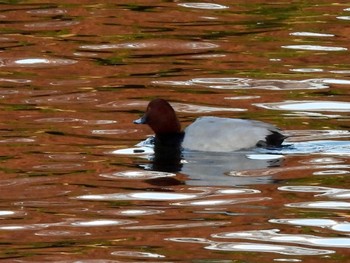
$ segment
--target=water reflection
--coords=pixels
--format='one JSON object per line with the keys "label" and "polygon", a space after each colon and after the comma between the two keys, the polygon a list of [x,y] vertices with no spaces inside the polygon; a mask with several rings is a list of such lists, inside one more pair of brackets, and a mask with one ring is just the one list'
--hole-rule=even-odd
{"label": "water reflection", "polygon": [[188,152],[184,154],[184,158],[186,161],[183,165],[181,172],[189,176],[188,184],[193,185],[236,185],[259,184],[273,183],[274,181],[273,177],[264,175],[251,177],[243,177],[231,176],[234,171],[250,171],[257,170],[269,167],[275,167],[281,165],[283,157],[276,158],[272,155],[265,159],[255,159],[249,158],[248,152],[239,152],[226,154],[218,153],[195,153]]}
{"label": "water reflection", "polygon": [[[147,170],[153,171],[170,172],[174,173],[179,171],[188,176],[186,183],[190,185],[208,185],[212,186],[219,185],[235,185],[262,184],[273,183],[274,179],[269,175],[256,176],[250,177],[238,176],[231,176],[237,171],[251,171],[263,169],[269,167],[276,167],[280,166],[285,156],[276,154],[259,154],[256,152],[238,152],[224,153],[208,152],[182,151],[181,148],[165,147],[163,146],[159,147],[155,146],[153,150],[152,140],[147,140],[139,144],[141,148],[134,148],[118,150],[111,152],[114,154],[135,154],[147,159],[151,163],[140,163],[139,165]],[[138,172],[143,177],[148,175]],[[151,177],[153,172],[149,172]]]}

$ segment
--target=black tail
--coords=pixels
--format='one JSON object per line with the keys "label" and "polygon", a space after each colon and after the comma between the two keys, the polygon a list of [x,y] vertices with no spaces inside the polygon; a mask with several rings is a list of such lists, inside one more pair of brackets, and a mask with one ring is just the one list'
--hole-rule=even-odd
{"label": "black tail", "polygon": [[277,131],[271,131],[271,134],[270,134],[265,137],[266,143],[266,147],[281,147],[281,145],[286,138],[288,137],[282,134]]}

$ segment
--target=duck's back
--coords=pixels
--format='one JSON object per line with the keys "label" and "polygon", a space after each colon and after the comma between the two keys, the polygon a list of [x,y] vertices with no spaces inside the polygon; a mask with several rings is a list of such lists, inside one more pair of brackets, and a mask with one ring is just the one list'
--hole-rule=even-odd
{"label": "duck's back", "polygon": [[268,138],[276,134],[282,137],[284,136],[278,133],[278,129],[272,125],[263,122],[246,120],[214,117],[203,117],[199,118],[185,129],[185,136],[182,145],[185,149],[202,151],[221,152],[225,152],[236,151],[242,149],[246,149],[254,147],[258,144],[267,143]]}

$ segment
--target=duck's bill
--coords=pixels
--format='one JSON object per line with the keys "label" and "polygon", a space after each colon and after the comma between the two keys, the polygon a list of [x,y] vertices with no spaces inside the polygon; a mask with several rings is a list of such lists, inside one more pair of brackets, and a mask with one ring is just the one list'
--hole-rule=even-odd
{"label": "duck's bill", "polygon": [[145,115],[143,116],[142,117],[138,119],[133,121],[134,124],[145,124],[146,123],[146,119]]}

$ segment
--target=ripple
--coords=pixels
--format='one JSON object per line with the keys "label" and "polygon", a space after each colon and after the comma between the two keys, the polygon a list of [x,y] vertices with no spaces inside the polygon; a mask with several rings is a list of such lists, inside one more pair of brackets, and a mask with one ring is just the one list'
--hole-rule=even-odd
{"label": "ripple", "polygon": [[218,10],[226,9],[230,8],[228,6],[220,5],[221,4],[207,3],[193,2],[191,3],[179,3],[178,5],[183,7],[199,9],[203,9]]}
{"label": "ripple", "polygon": [[72,94],[58,95],[54,96],[54,95],[42,97],[32,98],[25,100],[25,103],[32,104],[39,104],[43,103],[48,104],[54,104],[58,103],[61,104],[65,103],[69,104],[80,103],[90,103],[98,101],[99,100],[93,97],[97,95],[94,93],[76,93]]}
{"label": "ripple", "polygon": [[[246,111],[246,109],[234,108],[215,107],[207,106],[203,106],[190,104],[180,103],[171,103],[172,106],[176,111],[186,113],[200,113],[221,112],[227,112]],[[117,101],[113,102],[110,102],[106,104],[102,104],[97,106],[98,107],[108,108],[127,109],[133,109],[140,108],[144,109],[148,104],[148,102],[146,101],[134,101],[124,102]]]}
{"label": "ripple", "polygon": [[5,90],[0,90],[0,94],[5,95],[12,95],[21,93],[18,91],[20,90],[15,90],[13,89],[9,90],[7,89],[3,89]]}
{"label": "ripple", "polygon": [[97,105],[97,107],[107,108],[120,109],[133,109],[142,108],[144,109],[148,104],[148,102],[146,101],[113,101],[103,104]]}
{"label": "ripple", "polygon": [[312,246],[329,247],[341,247],[346,248],[350,246],[350,238],[334,237],[321,237],[312,235],[290,234],[281,234],[277,233],[281,230],[275,229],[268,230],[258,230],[239,232],[228,232],[216,234],[212,234],[212,237],[219,238],[231,238],[253,240],[258,241],[277,242],[296,243],[296,244]]}
{"label": "ripple", "polygon": [[34,120],[37,122],[50,123],[66,123],[79,122],[83,122],[81,123],[87,122],[86,120],[82,119],[75,118],[61,117],[57,117],[53,118],[43,118]]}
{"label": "ripple", "polygon": [[35,122],[52,123],[67,123],[78,122],[85,125],[99,125],[112,124],[117,123],[117,121],[111,120],[88,120],[76,118],[64,117],[55,117],[51,118],[46,118],[36,119]]}
{"label": "ripple", "polygon": [[79,21],[75,21],[71,20],[73,21],[58,21],[50,22],[52,21],[44,22],[40,22],[30,23],[23,25],[27,28],[37,29],[50,28],[56,28],[69,27],[74,26],[80,24],[80,22]]}
{"label": "ripple", "polygon": [[99,125],[114,124],[118,122],[114,120],[88,120],[83,124],[92,125]]}
{"label": "ripple", "polygon": [[101,227],[108,226],[123,225],[137,223],[137,221],[127,220],[120,220],[102,219],[98,219],[96,220],[78,221],[70,223],[70,225],[80,227]]}
{"label": "ripple", "polygon": [[335,251],[331,250],[325,250],[306,248],[294,246],[280,245],[269,244],[259,243],[254,243],[232,242],[217,242],[205,247],[205,249],[220,251],[227,251],[234,252],[232,251],[251,252],[263,252],[276,253],[286,255],[310,255],[308,256],[317,255],[323,255],[335,253]]}
{"label": "ripple", "polygon": [[200,222],[196,223],[186,223],[180,224],[182,223],[176,224],[166,224],[156,225],[136,226],[122,227],[123,229],[134,230],[152,230],[171,229],[180,229],[187,228],[200,227],[217,226],[221,226],[231,224],[231,222]]}
{"label": "ripple", "polygon": [[[344,170],[325,170],[323,171],[313,172],[313,175],[319,176],[330,175],[341,175],[350,174],[350,171]],[[350,195],[349,196],[350,198]]]}
{"label": "ripple", "polygon": [[308,164],[337,164],[344,163],[345,161],[345,160],[337,158],[329,157],[324,157],[320,158],[313,158],[309,160],[301,161],[301,163]]}
{"label": "ripple", "polygon": [[52,154],[48,155],[49,160],[50,159],[64,161],[74,161],[86,159],[86,156],[82,155],[79,153],[73,154],[75,153],[71,153],[67,152],[69,153],[60,153]]}
{"label": "ripple", "polygon": [[[3,199],[7,199],[22,200],[21,202],[17,202],[14,204],[21,206],[27,202],[23,201],[29,199],[34,198],[36,198],[40,200],[46,198],[61,197],[67,195],[70,191],[66,190],[65,192],[59,185],[42,184],[44,185],[30,185],[23,189],[22,188],[19,192],[17,189],[7,189],[6,193],[7,194],[3,196]],[[49,208],[50,206],[51,202],[48,206]]]}
{"label": "ripple", "polygon": [[173,177],[177,175],[173,173],[162,172],[156,171],[123,171],[121,172],[114,172],[112,173],[100,174],[101,178],[102,177],[113,179],[131,179],[144,180],[151,179],[169,177]]}
{"label": "ripple", "polygon": [[16,212],[12,211],[0,210],[0,217],[12,216],[15,215]]}
{"label": "ripple", "polygon": [[3,219],[8,217],[13,218],[23,217],[28,214],[24,211],[25,210],[19,211],[2,210],[0,210],[0,218]]}
{"label": "ripple", "polygon": [[71,65],[77,63],[77,61],[75,60],[70,59],[50,58],[23,58],[21,59],[0,59],[0,67],[36,67],[40,68],[44,67],[61,66]]}
{"label": "ripple", "polygon": [[336,35],[332,34],[317,33],[311,32],[293,32],[288,35],[298,36],[315,37],[333,37]]}
{"label": "ripple", "polygon": [[[22,207],[32,207],[36,208],[55,207],[70,207],[75,205],[76,204],[66,202],[62,202],[56,201],[58,202],[52,201],[20,201],[22,202],[18,202],[14,203],[14,205]],[[63,191],[61,194],[62,195],[67,194],[70,192],[68,191]]]}
{"label": "ripple", "polygon": [[337,19],[341,20],[345,20],[349,21],[350,20],[350,16],[338,16]]}
{"label": "ripple", "polygon": [[74,163],[56,163],[52,164],[49,164],[33,166],[33,169],[40,170],[65,170],[78,169],[82,169],[83,166],[84,168],[84,164]]}
{"label": "ripple", "polygon": [[84,200],[97,201],[108,201],[129,200],[138,200],[161,201],[167,201],[178,200],[198,198],[201,195],[197,194],[179,193],[157,192],[134,192],[136,193],[122,194],[111,194],[89,195],[84,195],[76,197],[76,199]]}
{"label": "ripple", "polygon": [[323,69],[315,68],[296,68],[294,69],[290,69],[290,71],[295,72],[310,73],[321,72],[325,71]]}
{"label": "ripple", "polygon": [[114,44],[104,44],[90,45],[86,45],[80,46],[81,49],[96,50],[100,50],[119,49],[138,49],[151,48],[155,47],[155,44],[153,43],[139,43],[135,42],[137,43],[132,43]]}
{"label": "ripple", "polygon": [[316,83],[335,84],[342,85],[350,85],[350,80],[344,79],[327,78],[320,78],[318,79],[310,79],[306,81],[308,81]]}
{"label": "ripple", "polygon": [[346,222],[342,223],[339,223],[330,227],[332,230],[341,232],[345,232],[350,233],[350,223]]}
{"label": "ripple", "polygon": [[50,177],[29,177],[27,178],[23,177],[25,178],[20,178],[4,179],[0,180],[0,187],[7,187],[7,188],[11,186],[17,187],[21,185],[30,184],[45,184],[45,183],[54,181],[54,178]]}
{"label": "ripple", "polygon": [[195,105],[180,103],[171,103],[171,104],[174,108],[176,111],[186,113],[202,113],[221,112],[237,112],[246,111],[246,109],[236,108],[229,108],[217,107],[203,106]]}
{"label": "ripple", "polygon": [[306,193],[317,193],[322,192],[320,193],[331,191],[332,191],[336,188],[323,187],[319,186],[306,186],[301,185],[297,186],[284,186],[278,187],[278,190],[285,191],[299,192]]}
{"label": "ripple", "polygon": [[33,80],[25,79],[14,79],[4,78],[0,78],[0,82],[7,82],[19,84],[25,84],[33,82],[31,81]]}
{"label": "ripple", "polygon": [[262,97],[260,96],[237,96],[233,97],[226,97],[223,99],[228,100],[249,100],[258,99]]}
{"label": "ripple", "polygon": [[205,244],[209,244],[213,241],[208,240],[208,239],[193,237],[178,237],[174,238],[170,237],[172,238],[165,238],[165,240],[176,242],[183,243],[190,243]]}
{"label": "ripple", "polygon": [[91,82],[90,80],[80,79],[65,79],[63,80],[55,80],[50,82],[49,84],[53,86],[77,86],[86,85],[90,83]]}
{"label": "ripple", "polygon": [[200,200],[185,202],[172,203],[172,205],[183,206],[214,206],[229,205],[245,203],[250,202],[255,202],[271,200],[271,198],[267,197],[256,197],[254,198],[246,198],[226,199],[206,200]]}
{"label": "ripple", "polygon": [[248,154],[246,155],[248,159],[257,160],[273,160],[280,159],[284,158],[284,155],[270,154]]}
{"label": "ripple", "polygon": [[209,42],[183,41],[178,40],[178,41],[174,40],[170,41],[162,40],[147,40],[149,41],[130,42],[115,44],[104,44],[88,45],[84,45],[80,46],[80,49],[89,50],[102,51],[106,50],[123,49],[145,49],[154,50],[157,52],[161,52],[161,50],[166,50],[168,53],[170,49],[171,50],[177,52],[183,52],[186,50],[197,50],[214,49],[220,47],[216,44],[210,43]]}
{"label": "ripple", "polygon": [[156,85],[189,86],[201,86],[206,88],[235,90],[236,89],[252,89],[275,90],[285,90],[324,89],[329,87],[324,81],[316,80],[284,80],[272,79],[268,80],[264,79],[258,80],[260,79],[238,78],[196,78],[186,81],[153,81],[152,83]]}
{"label": "ripple", "polygon": [[147,252],[129,251],[116,251],[111,253],[111,255],[117,256],[128,257],[145,258],[165,258],[165,256],[163,255],[152,253]]}
{"label": "ripple", "polygon": [[339,74],[350,74],[350,70],[331,70],[328,72]]}
{"label": "ripple", "polygon": [[115,215],[131,217],[138,216],[143,216],[154,215],[164,213],[164,211],[163,210],[147,209],[127,209],[125,210],[121,210],[117,211],[113,210],[102,210],[97,212],[100,214],[107,215],[111,215],[115,216]]}
{"label": "ripple", "polygon": [[29,138],[10,138],[6,139],[0,140],[0,143],[31,143],[36,141],[35,139]]}
{"label": "ripple", "polygon": [[271,223],[282,224],[298,226],[309,226],[317,227],[326,228],[330,229],[334,231],[350,233],[350,223],[348,222],[341,222],[329,219],[325,219],[305,218],[301,218],[299,219],[270,219],[269,222]]}
{"label": "ripple", "polygon": [[267,103],[260,103],[252,104],[258,107],[274,110],[278,110],[301,111],[325,111],[346,112],[350,112],[350,102],[334,101],[283,101],[285,102]]}
{"label": "ripple", "polygon": [[76,231],[66,230],[41,230],[43,231],[36,232],[35,235],[38,236],[57,237],[72,237],[87,236],[91,235],[91,233],[85,232]]}
{"label": "ripple", "polygon": [[342,116],[338,114],[327,114],[314,112],[296,111],[294,112],[292,112],[283,114],[284,116],[288,116],[299,117],[306,118],[304,117],[312,118],[327,119],[342,118]]}
{"label": "ripple", "polygon": [[333,47],[329,46],[313,45],[285,45],[287,46],[282,46],[282,48],[299,50],[303,50],[318,51],[346,51],[349,49],[342,47]]}
{"label": "ripple", "polygon": [[[0,37],[0,42],[15,42],[16,40],[12,38],[4,37]],[[6,16],[4,16],[0,15],[0,18],[6,18]]]}
{"label": "ripple", "polygon": [[[203,54],[199,55],[193,55],[192,58],[207,58],[211,59],[212,58],[216,58],[227,57],[227,55],[223,54]],[[206,19],[211,19],[211,18],[206,17],[208,18]],[[212,19],[216,19],[217,18],[212,18]]]}
{"label": "ripple", "polygon": [[252,189],[245,189],[242,188],[238,189],[220,189],[214,192],[217,194],[230,194],[228,195],[237,194],[254,194],[261,193],[261,191],[260,190]]}
{"label": "ripple", "polygon": [[350,209],[350,202],[329,201],[328,201],[316,201],[312,202],[306,202],[294,203],[286,204],[287,207],[304,208],[319,209],[338,210],[346,210]]}
{"label": "ripple", "polygon": [[298,219],[293,218],[295,219],[270,219],[269,222],[271,223],[284,224],[300,226],[307,226],[324,227],[328,227],[333,226],[338,224],[338,222],[334,220],[328,219],[307,218],[303,219],[303,218],[300,219],[296,218]]}
{"label": "ripple", "polygon": [[7,225],[3,224],[0,226],[0,230],[8,231],[12,231],[29,230],[38,230],[49,227],[55,225],[54,223],[52,224],[29,224]]}
{"label": "ripple", "polygon": [[59,15],[66,14],[68,10],[55,8],[51,8],[49,9],[42,9],[28,10],[27,13],[34,15],[49,15],[47,16],[55,15]]}
{"label": "ripple", "polygon": [[[347,165],[313,165],[307,166],[303,165],[303,166],[281,167],[276,167],[273,169],[268,169],[246,170],[234,170],[227,173],[227,175],[239,177],[251,177],[255,176],[259,177],[264,176],[268,176],[277,175],[284,172],[289,171],[299,171],[319,169],[338,168],[342,168],[347,169],[350,167]],[[293,154],[302,154],[300,153],[306,154],[315,153],[319,154],[327,150],[318,150],[312,149],[314,150],[300,151],[293,151]]]}
{"label": "ripple", "polygon": [[[301,141],[300,144],[302,145],[306,144],[304,145],[310,144],[308,145],[317,144],[323,144],[327,145],[328,143],[340,146],[341,145],[346,145],[348,141],[325,141],[328,140],[332,140],[342,138],[349,138],[350,136],[350,131],[346,130],[296,130],[292,131],[288,131],[294,136],[299,138],[293,138],[297,140],[296,141],[296,142]],[[311,140],[321,140],[317,142],[311,142]],[[308,143],[304,143],[304,141],[309,141]],[[299,143],[296,143],[297,148]],[[294,144],[293,147],[295,146]]]}
{"label": "ripple", "polygon": [[127,134],[134,133],[138,131],[137,129],[131,129],[125,130],[127,129],[105,129],[103,130],[92,130],[91,132],[92,134],[103,135],[116,135]]}

